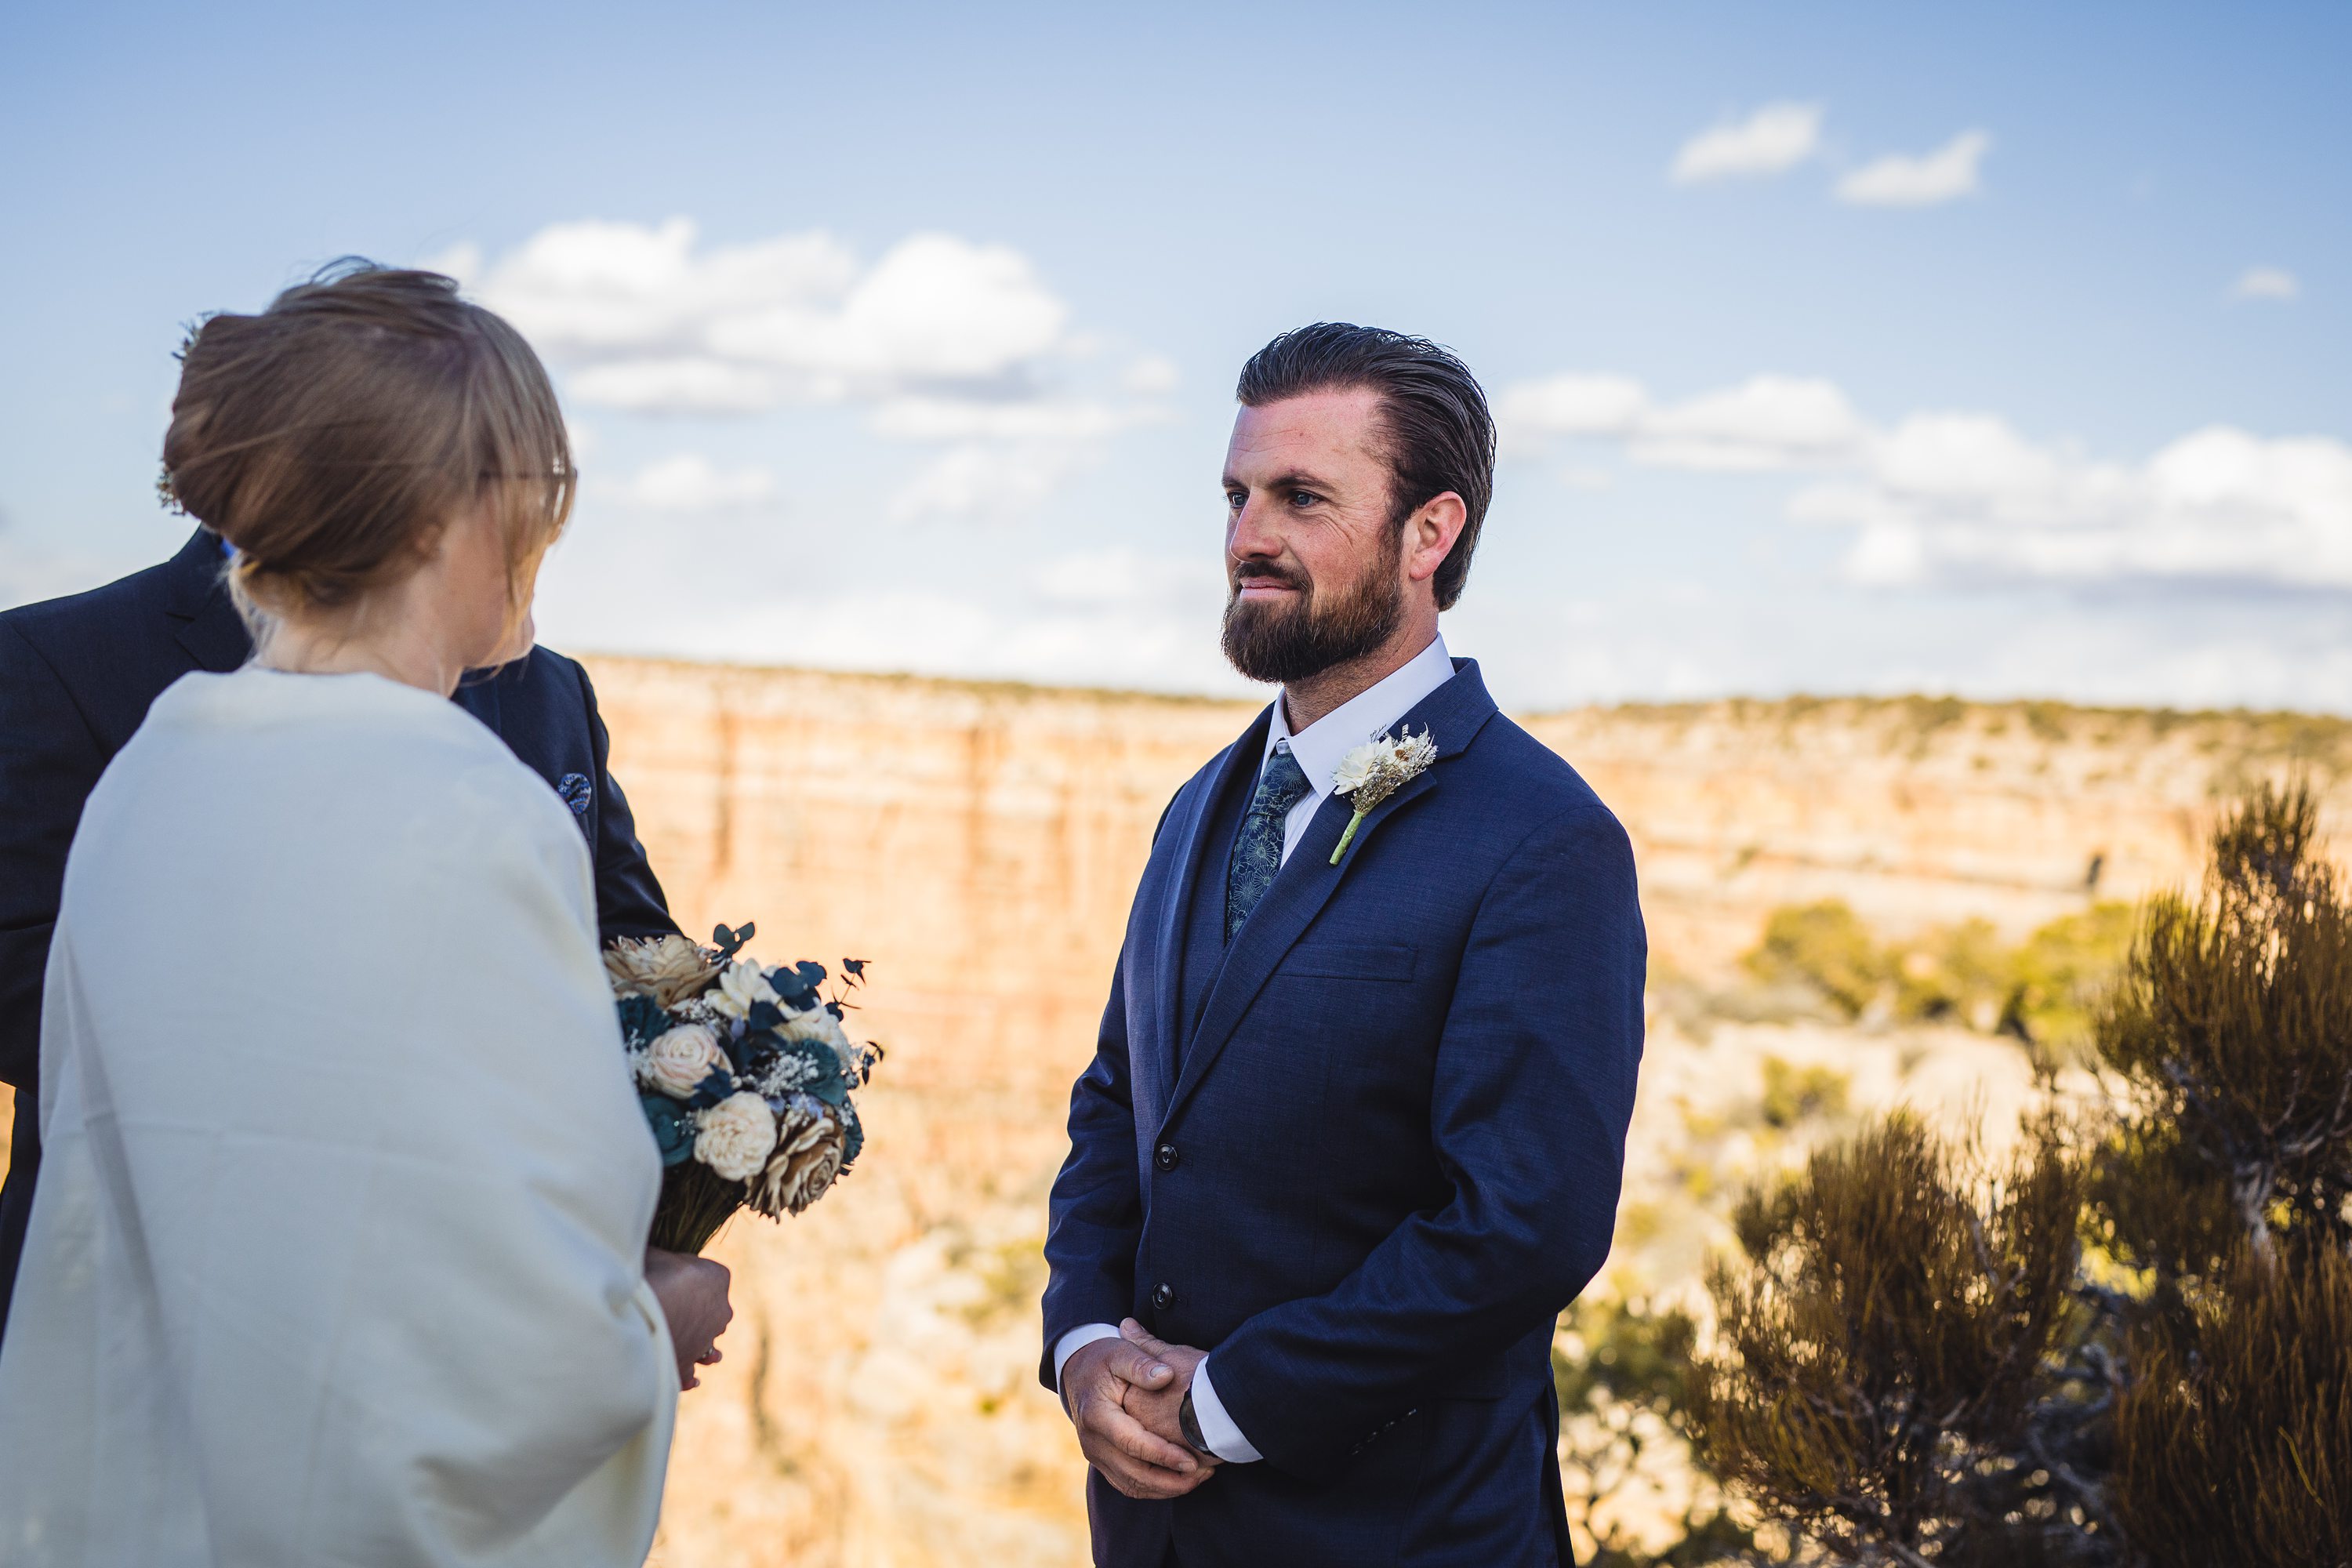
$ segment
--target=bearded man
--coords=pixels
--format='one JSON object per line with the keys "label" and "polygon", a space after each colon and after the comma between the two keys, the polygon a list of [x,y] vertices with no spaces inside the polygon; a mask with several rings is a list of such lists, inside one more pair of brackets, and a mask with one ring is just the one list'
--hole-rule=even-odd
{"label": "bearded man", "polygon": [[1477,382],[1452,353],[1402,333],[1325,322],[1276,338],[1244,368],[1226,467],[1227,657],[1247,677],[1282,684],[1278,700],[1177,793],[1162,818],[1134,903],[1093,1061],[1073,1089],[1069,1153],[1052,1192],[1042,1379],[1061,1394],[1087,1458],[1095,1562],[1121,1568],[1457,1563],[1478,1568],[1570,1563],[1549,1356],[1554,1321],[1599,1269],[1609,1249],[1643,1035],[1645,942],[1627,836],[1572,768],[1496,710],[1475,662],[1448,656],[1438,616],[1459,598],[1492,489],[1494,426]]}

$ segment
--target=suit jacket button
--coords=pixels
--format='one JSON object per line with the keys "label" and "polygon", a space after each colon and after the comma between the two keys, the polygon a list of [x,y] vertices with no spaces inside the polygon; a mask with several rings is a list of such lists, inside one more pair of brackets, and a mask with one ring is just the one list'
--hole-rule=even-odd
{"label": "suit jacket button", "polygon": [[1179,1151],[1173,1143],[1163,1142],[1157,1146],[1154,1156],[1155,1164],[1162,1172],[1172,1171],[1180,1162]]}
{"label": "suit jacket button", "polygon": [[1158,1285],[1152,1293],[1151,1301],[1157,1310],[1165,1311],[1171,1309],[1176,1301],[1177,1294],[1172,1286],[1164,1282]]}

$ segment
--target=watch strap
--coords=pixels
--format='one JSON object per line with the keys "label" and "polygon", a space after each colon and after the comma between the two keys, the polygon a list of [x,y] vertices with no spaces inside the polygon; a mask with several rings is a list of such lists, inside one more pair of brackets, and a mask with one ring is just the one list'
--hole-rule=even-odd
{"label": "watch strap", "polygon": [[1180,1405],[1179,1418],[1180,1428],[1187,1443],[1197,1451],[1205,1455],[1211,1454],[1198,1420],[1192,1390],[1188,1387]]}

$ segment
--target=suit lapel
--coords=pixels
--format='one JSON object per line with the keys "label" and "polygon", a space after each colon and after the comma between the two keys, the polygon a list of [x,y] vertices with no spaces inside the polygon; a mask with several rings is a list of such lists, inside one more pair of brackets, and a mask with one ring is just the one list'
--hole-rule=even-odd
{"label": "suit lapel", "polygon": [[1328,864],[1353,810],[1346,797],[1327,796],[1257,908],[1236,934],[1203,1006],[1199,1029],[1183,1052],[1183,1068],[1159,1125],[1169,1125],[1224,1049],[1248,1008],[1285,957],[1331,899],[1389,820],[1421,798],[1438,783],[1444,764],[1467,749],[1496,710],[1473,660],[1457,661],[1455,677],[1408,713],[1399,727],[1431,731],[1439,747],[1438,762],[1369,815],[1339,866]]}
{"label": "suit lapel", "polygon": [[1170,827],[1181,835],[1174,841],[1171,864],[1175,871],[1159,912],[1153,1006],[1157,1025],[1151,1047],[1157,1103],[1165,1108],[1176,1082],[1176,1042],[1181,1026],[1182,991],[1181,974],[1187,915],[1201,879],[1217,806],[1239,769],[1255,770],[1270,721],[1270,707],[1228,750],[1222,763],[1183,807]]}
{"label": "suit lapel", "polygon": [[239,668],[252,654],[251,637],[229,595],[224,574],[225,563],[217,535],[200,528],[170,563],[172,576],[165,613],[178,622],[175,637],[198,668],[220,674]]}

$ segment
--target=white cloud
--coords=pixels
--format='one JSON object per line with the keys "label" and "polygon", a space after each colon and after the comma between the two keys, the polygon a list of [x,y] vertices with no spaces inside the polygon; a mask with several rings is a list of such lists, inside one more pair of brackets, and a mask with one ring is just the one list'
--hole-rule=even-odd
{"label": "white cloud", "polygon": [[1821,105],[1785,101],[1766,104],[1743,120],[1723,123],[1693,136],[1680,149],[1670,169],[1670,177],[1675,184],[1695,184],[1732,177],[1769,175],[1783,173],[1814,155],[1820,148],[1822,110]]}
{"label": "white cloud", "polygon": [[1840,388],[1821,379],[1765,375],[1674,405],[1658,405],[1641,383],[1622,375],[1570,374],[1506,388],[1497,403],[1507,446],[1515,452],[1538,447],[1549,436],[1622,439],[1632,460],[1650,466],[1713,470],[1766,469],[1815,466],[1839,459],[1867,434]]}
{"label": "white cloud", "polygon": [[1838,386],[1821,379],[1758,375],[1736,386],[1654,411],[1633,433],[1629,454],[1637,461],[1655,466],[1706,469],[1767,469],[1816,465],[1839,459],[1865,434],[1863,425]]}
{"label": "white cloud", "polygon": [[1889,585],[1955,581],[2227,584],[2352,591],[2352,446],[2328,437],[2266,437],[2217,425],[2181,436],[2137,464],[2093,458],[2068,443],[2033,440],[1994,414],[1958,412],[1917,413],[1885,428],[1863,420],[1839,388],[1824,380],[1760,375],[1731,387],[1663,406],[1624,377],[1567,374],[1506,389],[1497,403],[1518,451],[1551,435],[1608,439],[1637,463],[1698,470],[1798,469],[1819,476],[1789,500],[1791,518],[1854,531],[1844,569],[1854,580]]}
{"label": "white cloud", "polygon": [[2286,302],[2297,299],[2301,291],[2299,279],[2290,271],[2277,267],[2257,266],[2247,268],[2235,281],[2230,291],[2231,298],[2242,300],[2256,300]]}
{"label": "white cloud", "polygon": [[630,357],[573,370],[566,381],[567,389],[581,402],[634,412],[750,414],[772,407],[783,396],[778,379],[771,371],[706,357]]}
{"label": "white cloud", "polygon": [[891,395],[913,388],[1016,383],[1062,346],[1067,310],[1017,251],[935,232],[905,238],[866,268],[843,243],[820,231],[702,248],[693,222],[676,216],[657,226],[594,220],[551,225],[487,266],[470,247],[445,258],[483,301],[507,317],[550,359],[577,369],[572,389],[584,400],[634,408],[750,409],[788,401],[829,401]]}
{"label": "white cloud", "polygon": [[1031,510],[1055,492],[1067,477],[1094,462],[1095,450],[1087,445],[1031,441],[999,443],[973,440],[956,444],[924,462],[891,497],[886,510],[891,521],[904,522],[929,518],[1012,519]]}
{"label": "white cloud", "polygon": [[1128,391],[1145,395],[1161,395],[1173,390],[1180,382],[1178,367],[1167,357],[1157,355],[1144,355],[1132,362],[1121,375],[1121,384]]}
{"label": "white cloud", "polygon": [[699,454],[685,453],[654,462],[625,479],[602,490],[618,504],[640,510],[677,513],[705,512],[756,506],[773,500],[778,490],[773,475],[756,465],[723,471]]}
{"label": "white cloud", "polygon": [[1108,436],[1156,416],[1156,412],[1147,408],[1111,405],[1079,397],[998,402],[916,395],[894,398],[879,405],[873,412],[872,426],[878,433],[902,439],[933,442],[974,439],[1082,441]]}
{"label": "white cloud", "polygon": [[[868,265],[835,237],[818,230],[725,245],[704,245],[692,220],[676,216],[656,226],[593,220],[551,225],[495,258],[467,244],[436,260],[514,323],[557,369],[572,401],[641,414],[751,416],[793,405],[845,404],[864,409],[868,426],[883,438],[942,447],[900,492],[895,516],[1003,514],[1034,507],[1116,433],[1160,416],[1149,399],[1173,385],[1174,366],[1155,355],[1140,354],[1119,374],[1087,363],[1097,345],[1068,329],[1069,310],[1018,250],[935,232],[903,238]],[[693,500],[635,500],[668,509],[749,504],[741,476],[686,469],[676,458],[635,480]]]}
{"label": "white cloud", "polygon": [[1838,198],[1849,204],[1883,206],[1919,206],[1939,205],[1979,190],[1979,164],[1992,144],[1990,136],[1979,129],[1962,132],[1940,148],[1920,156],[1890,154],[1873,161],[1842,177],[1835,189]]}
{"label": "white cloud", "polygon": [[1909,419],[1877,443],[1858,480],[1818,486],[1793,499],[1792,516],[1858,528],[1848,571],[1861,581],[1906,584],[1943,580],[2149,581],[2352,590],[2352,447],[2326,437],[2264,437],[2219,425],[2183,435],[2137,465],[2095,461],[2061,446],[2032,443],[1992,416],[1936,416]]}
{"label": "white cloud", "polygon": [[1496,416],[1506,441],[1555,435],[1587,437],[1631,435],[1652,412],[1649,394],[1641,382],[1617,374],[1570,373],[1506,387],[1496,400]]}

